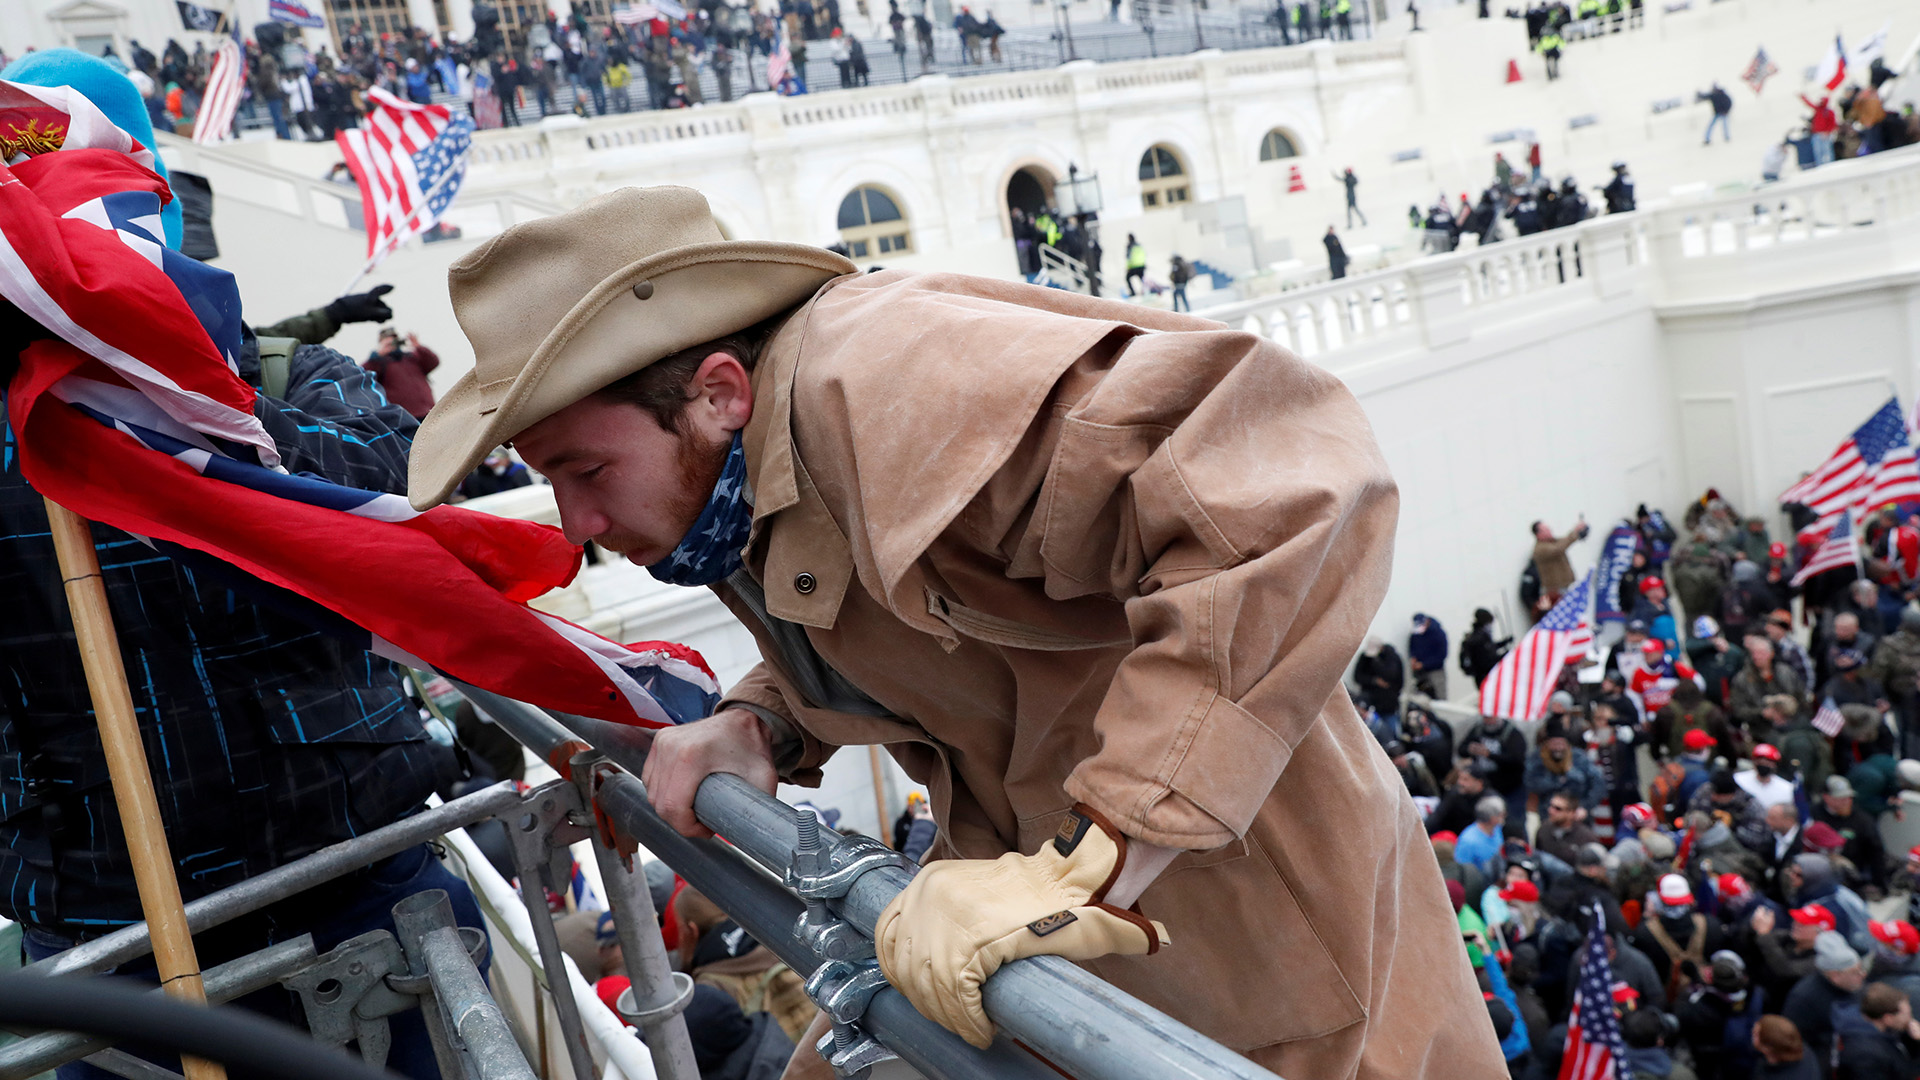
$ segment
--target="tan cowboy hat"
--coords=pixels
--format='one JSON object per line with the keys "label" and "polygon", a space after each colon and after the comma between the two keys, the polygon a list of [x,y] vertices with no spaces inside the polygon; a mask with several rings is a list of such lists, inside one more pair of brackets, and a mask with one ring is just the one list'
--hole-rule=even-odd
{"label": "tan cowboy hat", "polygon": [[475,352],[475,369],[459,379],[422,422],[410,451],[409,500],[417,510],[443,502],[489,451],[561,409],[665,356],[745,329],[807,301],[828,279],[857,271],[849,260],[825,249],[794,243],[724,240],[701,193],[685,187],[624,188],[595,198],[563,214],[511,227],[454,264],[448,272],[453,309]]}

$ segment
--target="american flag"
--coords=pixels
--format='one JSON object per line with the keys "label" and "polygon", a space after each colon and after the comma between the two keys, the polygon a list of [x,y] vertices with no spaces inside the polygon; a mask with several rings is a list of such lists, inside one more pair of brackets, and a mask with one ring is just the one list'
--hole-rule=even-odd
{"label": "american flag", "polygon": [[782,34],[777,50],[768,58],[767,71],[769,87],[778,92],[782,82],[789,74],[792,66],[791,53],[787,38]]}
{"label": "american flag", "polygon": [[1597,902],[1591,909],[1592,923],[1581,958],[1558,1080],[1615,1080],[1619,1063],[1625,1056],[1626,1048],[1614,1010],[1611,991],[1612,975],[1606,947],[1606,919]]}
{"label": "american flag", "polygon": [[1818,730],[1829,737],[1836,737],[1844,725],[1844,717],[1832,698],[1828,697],[1823,699],[1822,703],[1811,719],[1811,724]]}
{"label": "american flag", "polygon": [[1483,715],[1532,721],[1544,714],[1557,681],[1565,665],[1583,655],[1593,640],[1589,620],[1592,575],[1590,571],[1542,618],[1500,662],[1482,685],[1479,710]]}
{"label": "american flag", "polygon": [[1803,503],[1820,517],[1799,533],[1802,542],[1821,540],[1846,508],[1859,512],[1898,501],[1920,499],[1920,471],[1902,412],[1895,397],[1882,406],[1816,470],[1781,494],[1780,504]]}
{"label": "american flag", "polygon": [[1852,509],[1842,510],[1824,541],[1790,581],[1793,586],[1799,586],[1814,575],[1828,570],[1848,566],[1859,567],[1859,557],[1852,524]]}
{"label": "american flag", "polygon": [[456,196],[465,175],[474,128],[471,117],[453,115],[447,106],[408,103],[380,88],[366,91],[375,108],[360,127],[340,130],[335,137],[361,190],[368,242],[369,267],[381,261],[399,245],[432,227]]}
{"label": "american flag", "polygon": [[166,250],[159,240],[158,215],[169,188],[151,169],[152,156],[69,87],[51,91],[0,83],[0,140],[45,127],[51,107],[66,125],[62,142],[0,168],[0,294],[54,336],[28,344],[6,392],[21,473],[45,496],[86,517],[120,528],[172,555],[217,566],[308,621],[383,657],[551,708],[647,727],[695,720],[718,703],[718,685],[697,654],[683,646],[654,641],[626,647],[529,607],[526,602],[571,580],[581,556],[554,528],[448,507],[415,513],[403,496],[353,489],[280,469],[281,453],[255,412],[256,393],[233,369],[240,338],[238,289],[231,275]]}
{"label": "american flag", "polygon": [[231,130],[234,116],[243,93],[246,76],[246,62],[238,41],[232,37],[226,37],[216,51],[192,132],[192,140],[197,143],[208,144],[219,142]]}
{"label": "american flag", "polygon": [[644,3],[616,8],[611,12],[613,21],[620,25],[642,25],[660,16],[660,11],[653,5]]}
{"label": "american flag", "polygon": [[1741,77],[1757,95],[1761,93],[1767,80],[1778,72],[1777,66],[1773,63],[1763,47],[1761,46]]}

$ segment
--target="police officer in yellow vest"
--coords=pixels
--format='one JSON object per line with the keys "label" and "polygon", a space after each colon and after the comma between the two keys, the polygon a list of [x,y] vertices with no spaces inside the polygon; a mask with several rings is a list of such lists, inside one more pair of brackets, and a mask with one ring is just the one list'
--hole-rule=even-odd
{"label": "police officer in yellow vest", "polygon": [[1543,32],[1536,45],[1536,49],[1541,55],[1545,63],[1548,80],[1557,80],[1559,73],[1559,61],[1564,42],[1557,28],[1549,28]]}
{"label": "police officer in yellow vest", "polygon": [[1352,40],[1352,30],[1350,16],[1352,7],[1351,0],[1336,0],[1334,8],[1334,14],[1342,40]]}
{"label": "police officer in yellow vest", "polygon": [[[1140,244],[1134,234],[1129,233],[1127,238],[1126,259],[1127,265],[1126,282],[1129,296],[1139,296],[1144,289],[1145,270],[1147,263],[1147,257],[1144,246]],[[1140,286],[1135,285],[1136,278],[1140,280]]]}

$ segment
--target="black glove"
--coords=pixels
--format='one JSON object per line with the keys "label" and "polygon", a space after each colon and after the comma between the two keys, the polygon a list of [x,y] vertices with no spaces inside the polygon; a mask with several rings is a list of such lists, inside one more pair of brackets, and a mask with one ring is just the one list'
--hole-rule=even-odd
{"label": "black glove", "polygon": [[365,293],[344,295],[329,303],[324,309],[328,316],[339,324],[358,322],[384,322],[392,319],[392,310],[381,298],[392,290],[393,286],[382,284]]}

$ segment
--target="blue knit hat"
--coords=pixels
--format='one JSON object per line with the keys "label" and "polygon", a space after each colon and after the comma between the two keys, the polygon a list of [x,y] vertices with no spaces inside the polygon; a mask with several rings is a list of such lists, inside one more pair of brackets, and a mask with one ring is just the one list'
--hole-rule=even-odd
{"label": "blue knit hat", "polygon": [[[33,51],[0,70],[0,80],[45,87],[70,86],[86,97],[111,121],[145,147],[155,150],[154,131],[142,97],[128,76],[100,58],[71,49],[59,48]],[[167,247],[176,250],[180,249],[182,234],[182,212],[178,199],[168,202],[160,214]],[[163,180],[169,180],[168,171],[156,148],[153,167]]]}

